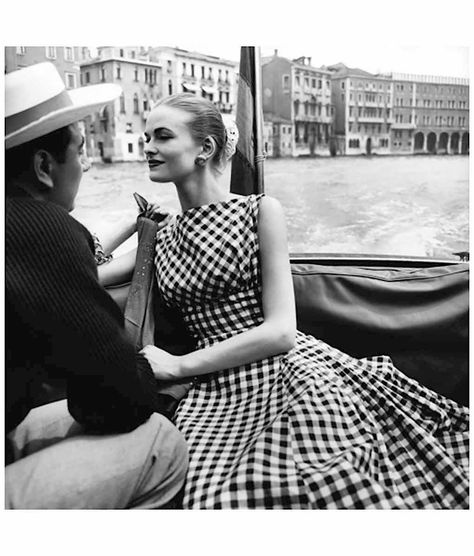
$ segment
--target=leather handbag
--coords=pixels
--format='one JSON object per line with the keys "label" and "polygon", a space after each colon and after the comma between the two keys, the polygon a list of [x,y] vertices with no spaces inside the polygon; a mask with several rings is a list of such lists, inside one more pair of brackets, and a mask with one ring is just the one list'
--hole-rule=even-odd
{"label": "leather handbag", "polygon": [[[154,261],[158,223],[142,215],[147,204],[144,199],[140,197],[142,212],[137,221],[138,244],[135,268],[129,289],[124,311],[125,329],[135,345],[137,350],[141,350],[145,345],[155,345],[175,355],[181,355],[195,349],[195,343],[187,331],[180,315],[173,309],[165,305],[156,282]],[[179,403],[187,394],[192,385],[191,380],[187,378],[179,381],[157,381],[160,397],[163,407],[163,413],[170,417],[174,413]]]}

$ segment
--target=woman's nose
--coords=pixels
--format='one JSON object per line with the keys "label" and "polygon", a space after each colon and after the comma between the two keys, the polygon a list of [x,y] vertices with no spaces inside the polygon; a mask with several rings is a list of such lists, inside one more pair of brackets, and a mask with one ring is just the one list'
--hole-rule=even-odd
{"label": "woman's nose", "polygon": [[151,143],[152,142],[147,142],[149,143],[145,143],[144,149],[144,153],[147,154],[152,153],[156,154],[157,150]]}

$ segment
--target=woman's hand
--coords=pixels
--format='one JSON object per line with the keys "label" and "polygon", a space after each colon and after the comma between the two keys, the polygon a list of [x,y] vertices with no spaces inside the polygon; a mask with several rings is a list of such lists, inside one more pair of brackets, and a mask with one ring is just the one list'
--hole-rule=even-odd
{"label": "woman's hand", "polygon": [[177,380],[181,378],[180,374],[181,368],[181,357],[173,355],[153,345],[146,345],[140,352],[148,361],[156,378],[160,380]]}
{"label": "woman's hand", "polygon": [[159,224],[158,229],[160,229],[166,225],[171,217],[169,213],[160,208],[160,205],[156,203],[148,203],[145,212],[141,215],[153,220]]}

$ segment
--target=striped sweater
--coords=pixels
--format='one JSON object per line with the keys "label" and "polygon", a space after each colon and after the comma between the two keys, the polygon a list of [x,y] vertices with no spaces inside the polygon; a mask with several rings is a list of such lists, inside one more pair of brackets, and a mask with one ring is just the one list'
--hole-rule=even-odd
{"label": "striped sweater", "polygon": [[67,386],[68,407],[72,416],[89,430],[97,432],[119,432],[131,430],[147,419],[153,411],[159,411],[159,400],[154,376],[146,359],[138,354],[125,335],[122,312],[98,281],[91,234],[61,207],[53,203],[22,197],[6,198],[5,251],[6,391],[6,431],[10,430],[20,423],[34,405],[42,382],[49,378],[65,379]]}

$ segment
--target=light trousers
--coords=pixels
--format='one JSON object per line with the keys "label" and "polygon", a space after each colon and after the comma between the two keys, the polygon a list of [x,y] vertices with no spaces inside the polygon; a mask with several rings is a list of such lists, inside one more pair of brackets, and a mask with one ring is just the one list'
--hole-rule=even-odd
{"label": "light trousers", "polygon": [[82,509],[157,508],[165,506],[177,496],[183,486],[188,463],[187,445],[179,432],[165,417],[154,413],[145,423],[128,433],[108,435],[86,435],[82,428],[68,413],[66,399],[61,401],[34,408],[27,416],[7,437],[13,449],[14,461],[5,467],[5,505],[7,509]]}

